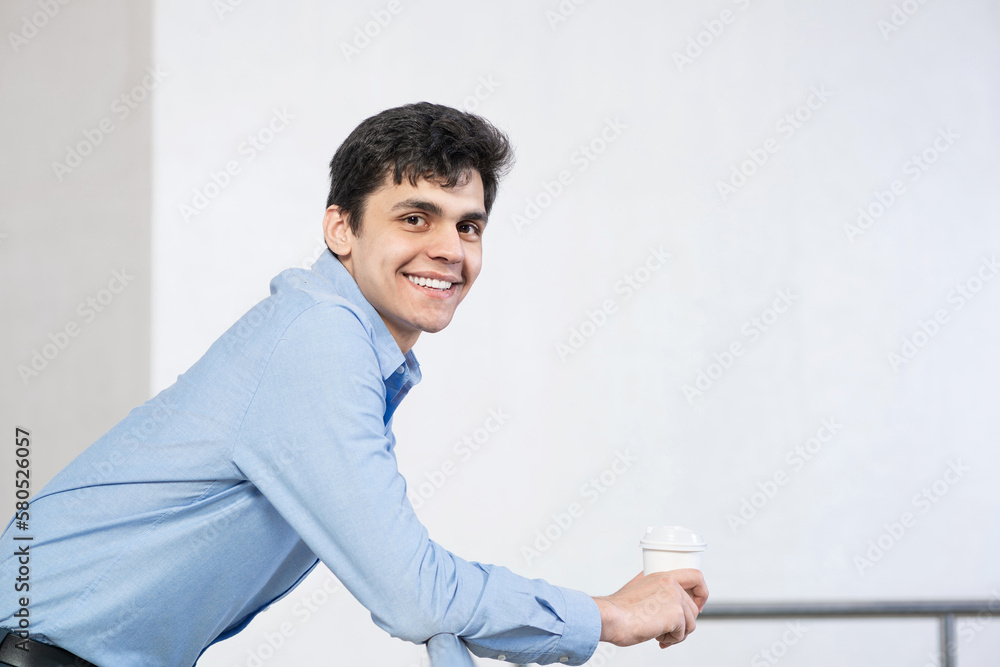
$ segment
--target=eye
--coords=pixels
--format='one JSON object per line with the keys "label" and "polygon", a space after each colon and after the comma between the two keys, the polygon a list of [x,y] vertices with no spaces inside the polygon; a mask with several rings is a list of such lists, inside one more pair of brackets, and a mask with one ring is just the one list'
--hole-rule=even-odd
{"label": "eye", "polygon": [[463,234],[467,234],[480,235],[481,233],[480,227],[476,224],[471,222],[462,222],[458,224],[459,231]]}
{"label": "eye", "polygon": [[406,216],[403,220],[410,226],[414,226],[414,227],[427,224],[423,216],[413,214]]}

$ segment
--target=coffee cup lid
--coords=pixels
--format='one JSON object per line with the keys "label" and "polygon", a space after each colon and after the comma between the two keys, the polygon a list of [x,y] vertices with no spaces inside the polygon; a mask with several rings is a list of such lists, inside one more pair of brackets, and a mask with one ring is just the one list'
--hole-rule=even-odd
{"label": "coffee cup lid", "polygon": [[646,549],[676,551],[704,551],[707,545],[701,535],[690,529],[678,526],[656,526],[648,528],[640,542],[640,547]]}

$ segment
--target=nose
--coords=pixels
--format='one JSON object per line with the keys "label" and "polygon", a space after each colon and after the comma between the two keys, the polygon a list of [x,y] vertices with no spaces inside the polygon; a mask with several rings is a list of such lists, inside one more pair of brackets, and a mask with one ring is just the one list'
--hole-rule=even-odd
{"label": "nose", "polygon": [[436,228],[428,235],[427,252],[431,259],[442,260],[448,263],[458,263],[464,259],[464,247],[458,231],[454,226],[441,225]]}

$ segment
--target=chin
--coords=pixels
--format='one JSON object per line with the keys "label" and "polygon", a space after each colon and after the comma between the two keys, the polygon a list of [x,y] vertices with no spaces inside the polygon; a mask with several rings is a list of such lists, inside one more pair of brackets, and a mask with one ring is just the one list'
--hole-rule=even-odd
{"label": "chin", "polygon": [[447,320],[441,321],[441,320],[430,322],[425,322],[420,328],[420,330],[426,333],[436,333],[446,328],[450,323],[452,319],[450,316]]}

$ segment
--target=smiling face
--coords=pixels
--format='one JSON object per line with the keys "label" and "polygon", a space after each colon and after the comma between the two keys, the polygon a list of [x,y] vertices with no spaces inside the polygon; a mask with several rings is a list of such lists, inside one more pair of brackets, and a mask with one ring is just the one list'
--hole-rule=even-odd
{"label": "smiling face", "polygon": [[481,239],[487,220],[482,179],[477,171],[471,171],[453,188],[443,188],[431,181],[420,178],[414,186],[405,178],[398,186],[389,179],[366,199],[359,235],[353,234],[338,205],[328,207],[323,223],[327,243],[354,278],[363,294],[379,314],[403,352],[410,350],[422,331],[437,332],[449,324],[458,305],[469,291],[481,269],[482,253]]}

